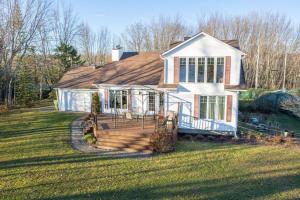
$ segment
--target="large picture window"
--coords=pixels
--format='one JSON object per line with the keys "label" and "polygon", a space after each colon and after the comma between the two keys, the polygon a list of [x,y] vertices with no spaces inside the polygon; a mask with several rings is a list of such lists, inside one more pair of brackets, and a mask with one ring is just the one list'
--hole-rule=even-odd
{"label": "large picture window", "polygon": [[182,82],[186,82],[186,58],[180,58],[180,72],[179,76],[180,74],[179,81]]}
{"label": "large picture window", "polygon": [[207,82],[209,83],[213,83],[214,81],[214,58],[207,58]]}
{"label": "large picture window", "polygon": [[123,90],[110,90],[109,92],[109,96],[110,108],[123,109],[127,109],[127,91],[125,90],[121,91]]}
{"label": "large picture window", "polygon": [[217,58],[217,78],[216,82],[219,83],[223,83],[224,71],[224,58]]}
{"label": "large picture window", "polygon": [[195,58],[190,58],[188,59],[189,61],[189,65],[188,70],[189,68],[188,77],[188,82],[195,82]]}
{"label": "large picture window", "polygon": [[200,96],[200,110],[199,114],[200,119],[211,119],[216,120],[214,119],[220,120],[224,120],[225,116],[225,96]]}
{"label": "large picture window", "polygon": [[204,82],[205,70],[205,59],[204,57],[202,58],[198,58],[198,71],[197,82],[203,83]]}

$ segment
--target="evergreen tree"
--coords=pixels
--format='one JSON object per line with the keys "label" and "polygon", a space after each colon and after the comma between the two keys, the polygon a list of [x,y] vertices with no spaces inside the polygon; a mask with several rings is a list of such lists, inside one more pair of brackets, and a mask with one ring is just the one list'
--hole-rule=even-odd
{"label": "evergreen tree", "polygon": [[58,60],[60,64],[63,69],[63,72],[67,71],[69,69],[73,66],[76,65],[80,65],[84,63],[85,62],[81,60],[81,56],[79,55],[78,54],[76,49],[72,46],[64,43],[60,43],[60,45],[56,47],[55,52],[55,56]]}
{"label": "evergreen tree", "polygon": [[22,66],[18,71],[16,77],[16,88],[15,86],[16,98],[17,104],[24,105],[29,105],[34,101],[38,99],[38,90],[34,82],[34,79],[33,74],[29,67],[25,65],[26,66]]}

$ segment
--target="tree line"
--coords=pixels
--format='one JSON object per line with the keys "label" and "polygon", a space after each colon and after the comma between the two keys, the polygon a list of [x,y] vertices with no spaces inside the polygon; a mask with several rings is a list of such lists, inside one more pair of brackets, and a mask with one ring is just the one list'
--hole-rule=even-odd
{"label": "tree line", "polygon": [[300,26],[291,22],[286,16],[274,13],[261,14],[253,13],[241,16],[225,16],[218,13],[206,16],[204,15],[198,18],[194,25],[189,25],[179,16],[163,16],[153,19],[150,23],[137,22],[130,25],[119,35],[112,34],[107,27],[102,27],[98,31],[94,31],[76,15],[72,7],[54,3],[50,0],[0,0],[0,104],[5,104],[9,106],[15,104],[25,104],[31,101],[44,98],[67,70],[82,65],[102,65],[110,61],[110,51],[113,46],[120,44],[128,50],[137,51],[157,51],[162,52],[169,48],[172,43],[181,40],[186,36],[192,36],[201,30],[220,39],[239,39],[241,49],[248,55],[244,58],[245,75],[248,87],[266,88],[273,89],[285,88],[289,89],[297,87],[300,81],[300,57],[299,53],[300,41]]}

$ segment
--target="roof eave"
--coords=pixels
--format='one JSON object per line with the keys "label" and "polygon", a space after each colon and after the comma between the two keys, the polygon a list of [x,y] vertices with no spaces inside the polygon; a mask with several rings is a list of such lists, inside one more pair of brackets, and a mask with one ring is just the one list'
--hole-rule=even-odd
{"label": "roof eave", "polygon": [[236,48],[212,36],[202,31],[202,32],[199,33],[184,41],[178,45],[166,51],[161,54],[162,56],[163,57],[164,57],[172,51],[173,51],[178,48],[189,42],[194,39],[200,36],[200,35],[204,35],[212,38],[226,45],[236,51],[238,51],[242,54],[240,55],[246,55],[246,53],[245,53],[239,49]]}

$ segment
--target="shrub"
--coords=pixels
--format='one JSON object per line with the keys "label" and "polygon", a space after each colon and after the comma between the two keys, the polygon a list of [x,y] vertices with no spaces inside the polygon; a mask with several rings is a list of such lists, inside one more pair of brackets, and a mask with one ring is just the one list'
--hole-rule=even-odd
{"label": "shrub", "polygon": [[150,138],[150,142],[154,152],[164,153],[169,152],[174,150],[174,145],[176,141],[176,139],[174,136],[175,132],[168,131],[165,127],[159,127],[161,128],[157,128]]}
{"label": "shrub", "polygon": [[99,114],[101,110],[100,105],[100,99],[98,93],[99,92],[94,92],[92,95],[92,113],[97,114]]}
{"label": "shrub", "polygon": [[54,108],[56,110],[58,110],[58,100],[53,100]]}
{"label": "shrub", "polygon": [[90,134],[87,134],[83,136],[83,138],[89,145],[94,144],[95,144],[97,140],[96,139],[95,137]]}

